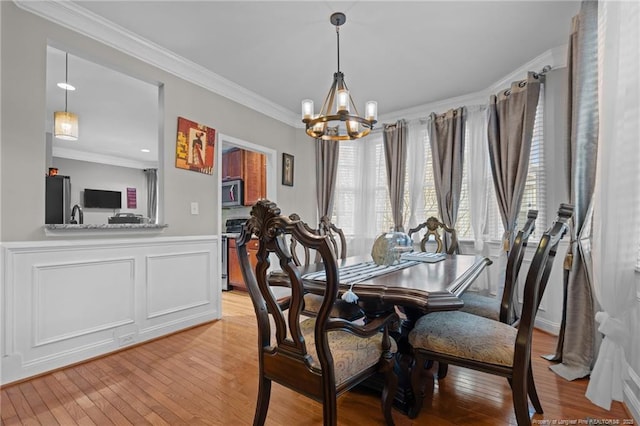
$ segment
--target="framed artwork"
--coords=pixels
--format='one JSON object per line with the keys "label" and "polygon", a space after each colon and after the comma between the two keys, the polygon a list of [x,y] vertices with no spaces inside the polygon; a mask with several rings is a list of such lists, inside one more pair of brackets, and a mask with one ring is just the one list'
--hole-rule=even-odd
{"label": "framed artwork", "polygon": [[294,156],[290,154],[284,153],[283,152],[282,171],[282,185],[293,186],[294,182]]}
{"label": "framed artwork", "polygon": [[176,167],[211,175],[213,172],[214,156],[215,134],[215,129],[214,129],[178,116],[176,148]]}

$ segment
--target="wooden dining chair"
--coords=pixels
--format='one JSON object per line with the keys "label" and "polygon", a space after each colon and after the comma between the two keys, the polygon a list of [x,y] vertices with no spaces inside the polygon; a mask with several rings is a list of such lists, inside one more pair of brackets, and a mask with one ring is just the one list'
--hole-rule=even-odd
{"label": "wooden dining chair", "polygon": [[[243,276],[253,303],[258,325],[259,389],[253,425],[264,425],[267,416],[272,382],[276,382],[297,392],[322,403],[324,425],[337,425],[337,397],[374,374],[383,373],[385,383],[381,398],[384,421],[387,425],[394,425],[391,411],[393,398],[397,388],[397,378],[393,370],[396,345],[389,335],[389,327],[397,327],[398,317],[394,312],[361,325],[341,318],[331,317],[330,313],[338,293],[338,266],[328,236],[310,232],[304,223],[282,216],[277,205],[263,198],[253,205],[250,216],[237,240],[237,248]],[[293,237],[302,245],[318,252],[326,274],[326,290],[317,316],[305,319],[302,315],[304,290],[300,269],[294,261],[286,241],[285,235]],[[291,298],[287,311],[281,309],[270,288],[267,271],[272,253],[278,258],[281,269],[288,275],[291,291]],[[254,234],[259,240],[256,267],[252,268],[247,253],[247,244]]]}
{"label": "wooden dining chair", "polygon": [[[420,224],[416,227],[409,230],[407,234],[411,239],[413,233],[420,232],[423,228],[427,228],[423,237],[420,241],[420,248],[423,252],[428,251],[428,245],[430,241],[435,242],[436,246],[434,252],[439,253],[445,252],[449,254],[459,253],[459,245],[456,230],[444,224],[435,217],[429,217],[426,222]],[[444,243],[438,229],[441,229],[448,234],[448,239],[446,243]]]}
{"label": "wooden dining chair", "polygon": [[[325,215],[321,220],[318,229],[312,229],[305,222],[301,222],[308,232],[324,235],[328,236],[335,258],[339,260],[343,260],[347,258],[346,241],[343,231],[332,223]],[[294,263],[298,266],[308,266],[312,263],[321,261],[319,253],[306,246],[301,245],[293,236],[288,235],[289,247]],[[331,315],[353,321],[364,318],[365,314],[363,310],[356,304],[347,302],[339,298],[335,302]],[[308,316],[316,316],[324,297],[311,293],[304,294],[304,304],[303,313]],[[282,271],[275,271],[269,274],[269,281],[271,285],[278,286],[289,286],[289,280],[287,275]],[[289,218],[293,221],[301,221],[300,217],[297,213],[289,214]],[[287,306],[283,303],[288,302],[284,297],[279,300],[282,307]]]}
{"label": "wooden dining chair", "polygon": [[460,310],[473,314],[500,321],[504,323],[513,325],[518,320],[514,306],[514,302],[516,297],[518,277],[523,260],[529,237],[535,229],[535,221],[538,214],[538,210],[529,210],[527,216],[527,220],[524,226],[517,234],[509,251],[505,275],[505,279],[501,298],[487,296],[474,292],[469,291],[464,293],[461,298],[464,302],[464,307]]}
{"label": "wooden dining chair", "polygon": [[[528,272],[524,290],[524,301],[520,323],[517,329],[501,322],[460,311],[447,311],[430,313],[420,318],[409,334],[408,339],[415,357],[415,366],[422,366],[430,359],[508,378],[512,391],[513,404],[518,425],[523,426],[531,424],[528,406],[528,396],[537,413],[544,412],[536,391],[531,364],[531,344],[535,317],[543,294],[551,272],[558,244],[568,229],[568,222],[573,213],[573,205],[561,204],[556,222],[542,235]],[[414,418],[420,411],[425,394],[423,368],[414,368],[412,372],[412,387],[416,396],[416,402],[409,415]]]}
{"label": "wooden dining chair", "polygon": [[[346,239],[343,230],[332,223],[328,216],[322,216],[316,233],[320,235],[326,235],[330,241],[334,256],[338,260],[343,260],[347,258],[347,250]],[[348,302],[338,298],[335,303],[330,315],[354,321],[365,317],[365,313],[357,304]],[[322,302],[322,296],[311,293],[307,293],[304,297],[304,313],[307,315],[316,315]],[[318,261],[319,253],[316,253],[316,257],[315,261]]]}

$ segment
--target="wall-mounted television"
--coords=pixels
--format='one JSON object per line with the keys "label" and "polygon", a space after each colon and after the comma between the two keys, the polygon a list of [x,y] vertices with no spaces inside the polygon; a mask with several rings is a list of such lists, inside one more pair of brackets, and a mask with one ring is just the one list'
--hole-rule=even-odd
{"label": "wall-mounted television", "polygon": [[84,189],[84,208],[97,208],[120,209],[122,204],[121,202],[122,196],[120,191],[101,190],[93,189]]}

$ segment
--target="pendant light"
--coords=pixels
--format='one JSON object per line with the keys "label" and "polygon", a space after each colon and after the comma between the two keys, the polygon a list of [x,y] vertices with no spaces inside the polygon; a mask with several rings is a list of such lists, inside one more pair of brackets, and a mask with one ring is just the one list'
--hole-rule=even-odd
{"label": "pendant light", "polygon": [[344,13],[336,12],[330,16],[330,22],[336,27],[337,43],[337,70],[333,78],[333,83],[318,115],[314,115],[314,106],[312,100],[306,99],[302,101],[302,120],[305,124],[307,133],[310,137],[326,140],[348,140],[357,139],[369,134],[377,120],[377,104],[374,100],[367,102],[365,106],[365,117],[360,117],[344,80],[344,75],[340,70],[339,27],[347,21]]}
{"label": "pendant light", "polygon": [[76,89],[68,83],[68,53],[65,53],[65,84],[60,83],[57,85],[65,90],[65,111],[58,111],[54,112],[54,136],[59,139],[66,140],[78,140],[78,116],[75,114],[67,111],[68,91]]}

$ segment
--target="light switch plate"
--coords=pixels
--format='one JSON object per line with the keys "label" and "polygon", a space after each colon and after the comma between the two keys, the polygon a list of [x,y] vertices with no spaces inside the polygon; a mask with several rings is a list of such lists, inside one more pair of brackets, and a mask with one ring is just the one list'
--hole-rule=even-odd
{"label": "light switch plate", "polygon": [[191,202],[191,214],[194,215],[198,215],[199,213],[199,207],[198,202]]}

